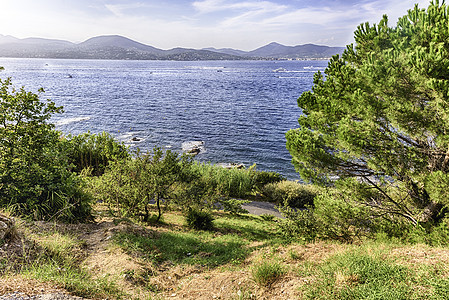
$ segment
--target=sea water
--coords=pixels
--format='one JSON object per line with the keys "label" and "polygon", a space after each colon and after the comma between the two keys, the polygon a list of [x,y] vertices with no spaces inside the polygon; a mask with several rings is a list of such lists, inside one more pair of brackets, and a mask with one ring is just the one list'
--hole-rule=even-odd
{"label": "sea water", "polygon": [[0,58],[0,65],[6,69],[0,72],[0,78],[12,77],[13,85],[34,92],[41,88],[45,90],[42,99],[50,99],[64,107],[64,113],[52,117],[57,129],[66,134],[78,134],[89,131],[95,133],[106,131],[131,147],[145,151],[157,146],[181,153],[183,143],[194,141],[203,141],[201,151],[195,159],[205,162],[218,163],[242,163],[248,167],[255,163],[259,170],[276,171],[293,180],[300,179],[291,163],[291,157],[285,146],[285,133],[290,129],[298,127],[297,120],[302,111],[297,105],[297,99],[303,92],[311,89],[314,73],[325,68],[328,61],[201,61],[195,62],[161,61],[66,60],[44,59],[20,59]]}

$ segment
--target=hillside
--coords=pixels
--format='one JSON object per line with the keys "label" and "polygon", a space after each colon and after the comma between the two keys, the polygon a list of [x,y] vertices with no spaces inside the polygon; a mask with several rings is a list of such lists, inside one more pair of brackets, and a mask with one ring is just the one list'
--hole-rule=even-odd
{"label": "hillside", "polygon": [[27,222],[16,219],[16,232],[5,242],[0,244],[0,299],[81,299],[67,296],[69,294],[89,299],[307,299],[446,299],[449,292],[448,276],[449,252],[448,248],[402,244],[391,242],[360,241],[354,244],[326,241],[311,242],[284,240],[277,228],[279,220],[248,215],[235,216],[222,213],[215,213],[215,228],[211,232],[190,230],[184,225],[182,214],[176,211],[167,214],[162,224],[139,224],[126,219],[115,219],[110,216],[106,207],[97,207],[95,223],[68,224],[49,222]]}
{"label": "hillside", "polygon": [[143,60],[174,60],[185,61],[208,60],[237,60],[260,59],[328,59],[333,55],[342,52],[344,48],[312,45],[286,46],[276,43],[271,43],[267,45],[251,51],[244,51],[230,48],[220,49],[210,48],[198,49],[176,48],[165,50],[144,44],[119,35],[97,36],[77,44],[67,41],[50,39],[34,38],[19,39],[11,36],[6,36],[0,35],[0,57],[37,58],[91,59]]}
{"label": "hillside", "polygon": [[344,51],[345,47],[336,47],[322,46],[311,44],[292,46],[287,46],[274,42],[269,44],[248,52],[227,48],[222,49],[206,48],[212,51],[233,55],[237,55],[245,57],[273,59],[327,59],[336,54],[340,54]]}

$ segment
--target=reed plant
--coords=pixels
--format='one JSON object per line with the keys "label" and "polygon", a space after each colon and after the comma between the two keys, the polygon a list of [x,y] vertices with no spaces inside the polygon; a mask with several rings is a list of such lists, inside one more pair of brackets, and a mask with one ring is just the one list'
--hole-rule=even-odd
{"label": "reed plant", "polygon": [[218,187],[220,186],[225,193],[231,197],[244,198],[248,196],[252,193],[253,189],[254,183],[252,176],[252,169],[241,169],[233,168],[229,169],[219,166],[210,164],[200,163],[196,163],[191,167],[195,170],[202,176],[210,178],[210,183]]}

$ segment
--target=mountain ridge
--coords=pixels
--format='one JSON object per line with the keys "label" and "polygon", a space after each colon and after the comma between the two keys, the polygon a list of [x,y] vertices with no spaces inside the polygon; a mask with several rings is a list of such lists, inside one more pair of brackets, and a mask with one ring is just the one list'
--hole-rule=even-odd
{"label": "mountain ridge", "polygon": [[0,57],[39,58],[91,59],[145,60],[242,60],[265,59],[329,59],[332,55],[343,53],[344,47],[333,47],[310,44],[291,46],[287,46],[274,42],[250,51],[246,51],[230,48],[217,49],[212,47],[200,49],[183,48],[181,47],[165,50],[141,43],[126,37],[118,35],[110,35],[96,36],[79,43],[74,43],[60,39],[31,38],[19,39],[12,36],[0,35]]}

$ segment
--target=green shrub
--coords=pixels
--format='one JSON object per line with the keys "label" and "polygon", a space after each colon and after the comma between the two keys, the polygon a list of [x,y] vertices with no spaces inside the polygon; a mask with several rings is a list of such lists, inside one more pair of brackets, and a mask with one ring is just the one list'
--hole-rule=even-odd
{"label": "green shrub", "polygon": [[283,266],[277,262],[265,261],[257,265],[252,268],[252,277],[255,282],[261,286],[269,286],[282,277],[286,272]]}
{"label": "green shrub", "polygon": [[377,220],[372,218],[367,207],[348,200],[352,195],[344,194],[334,188],[320,194],[314,200],[314,208],[310,207],[304,210],[294,209],[285,204],[277,207],[286,219],[279,224],[284,235],[291,237],[300,237],[305,240],[324,239],[331,239],[346,242],[351,242],[356,238],[373,234],[378,226]]}
{"label": "green shrub", "polygon": [[305,241],[309,242],[315,240],[320,233],[319,230],[319,225],[316,217],[314,213],[313,209],[308,209],[300,210],[294,209],[288,206],[279,206],[278,209],[285,218],[280,221],[278,225],[281,233],[286,237],[295,239],[300,238]]}
{"label": "green shrub", "polygon": [[11,80],[0,80],[0,152],[0,206],[14,214],[34,219],[49,220],[80,221],[90,217],[90,198],[82,190],[83,180],[69,170],[70,166],[65,148],[60,140],[59,132],[54,130],[54,125],[48,122],[53,114],[62,112],[62,107],[56,107],[55,103],[49,100],[41,101],[38,94],[27,92],[22,88],[17,90],[12,87]]}
{"label": "green shrub", "polygon": [[305,185],[297,182],[284,180],[279,182],[271,183],[268,184],[263,187],[262,192],[264,197],[268,202],[272,202],[277,204],[284,205],[297,208],[303,208],[307,206],[313,206],[313,201],[315,197],[320,191],[318,187],[311,185]]}
{"label": "green shrub", "polygon": [[227,199],[222,190],[221,186],[217,185],[213,178],[207,176],[203,176],[197,167],[187,163],[182,166],[181,170],[182,174],[179,179],[173,187],[172,194],[173,192],[173,202],[177,207],[186,211],[192,208],[201,209],[213,209],[221,199]]}
{"label": "green shrub", "polygon": [[183,168],[189,168],[189,161],[184,156],[180,156],[176,153],[169,150],[164,153],[160,148],[156,147],[152,151],[145,154],[137,153],[135,158],[123,161],[110,161],[109,166],[101,177],[91,179],[91,189],[93,194],[100,200],[105,201],[109,206],[125,216],[143,217],[144,221],[150,221],[150,208],[154,202],[157,208],[157,222],[162,217],[163,207],[167,208],[169,203],[174,200],[175,196],[174,192],[178,182],[182,180],[183,173]]}
{"label": "green shrub", "polygon": [[242,208],[242,205],[250,202],[249,200],[233,199],[234,198],[228,199],[224,198],[226,199],[220,199],[219,202],[223,207],[224,211],[230,212],[232,214],[241,214],[248,213],[248,211]]}
{"label": "green shrub", "polygon": [[280,174],[276,172],[258,171],[253,171],[251,174],[253,180],[254,188],[257,192],[262,192],[264,186],[270,183],[274,183],[279,182],[286,180],[286,178]]}
{"label": "green shrub", "polygon": [[205,211],[196,209],[189,209],[186,214],[185,217],[186,223],[188,227],[197,230],[212,230],[213,228],[213,217],[210,212]]}
{"label": "green shrub", "polygon": [[130,157],[127,147],[116,141],[109,133],[103,132],[102,133],[96,134],[86,133],[75,136],[70,135],[66,138],[65,142],[67,149],[69,160],[75,167],[74,171],[80,173],[83,169],[90,168],[93,175],[98,176],[103,174],[110,161],[121,161]]}

